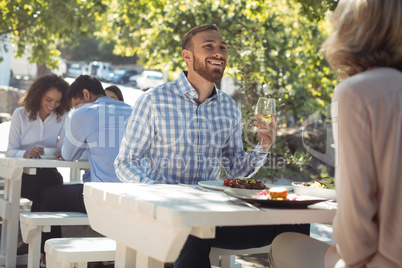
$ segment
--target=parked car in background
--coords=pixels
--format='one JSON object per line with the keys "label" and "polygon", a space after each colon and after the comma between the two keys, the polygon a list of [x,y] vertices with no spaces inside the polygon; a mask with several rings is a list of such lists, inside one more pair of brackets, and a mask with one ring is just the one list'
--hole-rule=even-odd
{"label": "parked car in background", "polygon": [[141,74],[139,73],[131,76],[130,76],[128,81],[127,84],[128,85],[138,88],[138,86],[137,81]]}
{"label": "parked car in background", "polygon": [[86,65],[82,67],[82,75],[89,75],[88,65]]}
{"label": "parked car in background", "polygon": [[83,74],[83,66],[79,64],[72,64],[67,70],[66,77],[76,78],[81,75]]}
{"label": "parked car in background", "polygon": [[142,90],[144,91],[162,84],[165,82],[163,76],[162,72],[159,71],[147,70],[141,73],[140,77],[136,80],[137,82],[137,87]]}
{"label": "parked car in background", "polygon": [[116,84],[128,84],[129,80],[130,77],[138,74],[138,71],[137,71],[133,69],[116,69],[111,75],[111,81]]}
{"label": "parked car in background", "polygon": [[93,61],[89,63],[88,68],[88,74],[94,76],[100,80],[103,81],[110,81],[110,73],[112,72],[112,68],[110,64],[109,63],[94,61]]}

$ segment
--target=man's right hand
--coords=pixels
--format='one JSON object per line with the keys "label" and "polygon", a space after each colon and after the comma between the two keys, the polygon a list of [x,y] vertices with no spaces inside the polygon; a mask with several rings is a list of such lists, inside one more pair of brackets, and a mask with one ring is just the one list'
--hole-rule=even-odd
{"label": "man's right hand", "polygon": [[34,147],[29,151],[27,151],[25,152],[23,157],[26,158],[39,158],[41,157],[39,156],[44,154],[44,152],[43,148],[39,147]]}

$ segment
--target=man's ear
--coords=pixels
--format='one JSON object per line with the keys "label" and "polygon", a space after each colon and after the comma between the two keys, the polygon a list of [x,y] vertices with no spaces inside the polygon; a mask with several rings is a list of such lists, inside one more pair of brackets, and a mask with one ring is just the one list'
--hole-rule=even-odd
{"label": "man's ear", "polygon": [[192,62],[192,52],[186,49],[183,49],[182,52],[182,56],[184,60],[188,63]]}
{"label": "man's ear", "polygon": [[85,102],[89,102],[91,98],[91,94],[87,89],[83,89],[83,98]]}

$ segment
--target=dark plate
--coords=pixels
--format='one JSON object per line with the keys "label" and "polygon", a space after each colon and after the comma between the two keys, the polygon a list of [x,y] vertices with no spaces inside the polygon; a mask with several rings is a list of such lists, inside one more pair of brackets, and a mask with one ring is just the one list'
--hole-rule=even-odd
{"label": "dark plate", "polygon": [[304,200],[296,200],[292,201],[288,200],[267,200],[253,199],[251,195],[261,192],[261,190],[249,190],[229,188],[224,191],[227,195],[243,200],[256,206],[262,207],[275,208],[306,208],[310,205],[329,200],[327,199],[320,198],[309,196],[300,196]]}

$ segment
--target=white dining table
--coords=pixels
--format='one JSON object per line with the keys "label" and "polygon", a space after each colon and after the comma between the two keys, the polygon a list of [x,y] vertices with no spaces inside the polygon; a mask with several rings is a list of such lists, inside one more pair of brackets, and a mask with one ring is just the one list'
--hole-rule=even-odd
{"label": "white dining table", "polygon": [[4,178],[4,195],[0,199],[0,216],[2,219],[0,253],[0,266],[4,266],[8,268],[15,268],[17,264],[20,264],[17,254],[19,220],[21,189],[21,181],[22,173],[36,174],[36,168],[52,168],[65,167],[75,169],[89,169],[89,161],[68,161],[52,159],[38,159],[16,158],[0,157],[0,177]]}
{"label": "white dining table", "polygon": [[116,256],[115,267],[154,267],[162,268],[165,262],[174,262],[178,256],[187,238],[190,234],[200,238],[215,238],[215,226],[232,226],[285,224],[331,223],[335,215],[337,206],[330,202],[322,202],[302,209],[288,208],[259,208],[233,204],[232,198],[220,191],[203,191],[190,187],[178,185],[166,185],[160,184],[150,185],[134,183],[85,183],[84,188],[84,199],[91,227],[96,231],[106,236],[116,240]]}

